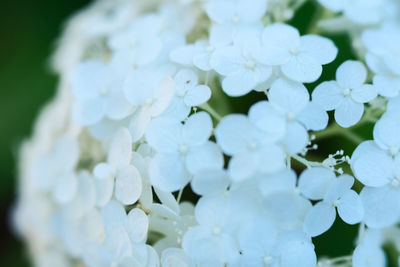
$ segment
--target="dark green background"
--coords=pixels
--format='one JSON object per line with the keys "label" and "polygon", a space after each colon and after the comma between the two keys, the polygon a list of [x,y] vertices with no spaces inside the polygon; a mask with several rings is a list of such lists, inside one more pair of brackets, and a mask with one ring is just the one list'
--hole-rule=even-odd
{"label": "dark green background", "polygon": [[[0,121],[1,125],[0,138],[0,244],[0,266],[29,266],[28,262],[21,244],[12,234],[7,222],[9,211],[15,197],[15,161],[19,144],[23,139],[28,137],[31,131],[32,125],[42,105],[51,98],[54,93],[57,83],[57,76],[50,71],[48,61],[53,50],[56,38],[61,34],[63,22],[76,10],[87,4],[90,0],[39,0],[35,1],[9,0],[3,0],[0,15],[0,31],[1,35],[0,48]],[[346,225],[339,218],[332,229],[322,236],[315,239],[316,250],[319,255],[328,255],[333,257],[350,254],[353,248],[353,241],[357,227]],[[344,60],[354,58],[350,45],[349,38],[344,34],[330,36],[340,49],[337,59],[332,63],[324,67],[324,73],[319,81],[334,79],[336,69]],[[318,14],[315,3],[309,3],[302,7],[291,23],[297,27],[304,35]],[[311,156],[318,157],[324,157],[340,148],[344,148],[348,154],[355,148],[355,144],[339,138],[332,142],[320,142],[320,153]],[[231,102],[234,111],[246,113],[250,105],[259,99],[260,95],[256,93],[252,93],[243,98],[237,99]],[[366,138],[371,138],[371,126],[358,132]],[[311,91],[315,83],[308,86]]]}
{"label": "dark green background", "polygon": [[57,76],[51,73],[49,66],[49,58],[53,50],[56,38],[61,34],[63,23],[74,11],[87,4],[89,0],[2,0],[0,11],[0,121],[0,224],[0,267],[30,266],[19,241],[14,238],[8,225],[10,207],[15,196],[15,174],[17,150],[21,140],[28,137],[31,131],[32,125],[42,105],[51,98],[54,93],[57,82]]}

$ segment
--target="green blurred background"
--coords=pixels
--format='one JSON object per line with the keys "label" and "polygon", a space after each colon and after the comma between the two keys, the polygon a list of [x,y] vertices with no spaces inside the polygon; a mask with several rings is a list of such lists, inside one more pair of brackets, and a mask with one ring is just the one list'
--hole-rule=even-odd
{"label": "green blurred background", "polygon": [[21,141],[29,136],[34,121],[42,105],[53,96],[57,83],[57,76],[50,71],[49,64],[49,58],[54,48],[55,41],[62,31],[64,21],[78,9],[90,2],[89,0],[2,0],[0,11],[0,31],[1,35],[0,48],[0,172],[0,267],[29,266],[22,245],[13,235],[9,226],[9,212],[15,196],[15,175],[17,151]]}
{"label": "green blurred background", "polygon": [[[3,0],[0,15],[0,31],[2,38],[0,45],[0,121],[1,125],[0,140],[0,237],[0,267],[17,266],[30,266],[20,241],[15,238],[8,224],[9,212],[15,197],[16,167],[16,162],[18,147],[21,141],[29,136],[35,119],[44,103],[50,100],[54,93],[57,83],[57,75],[51,72],[49,65],[49,59],[54,47],[57,37],[61,34],[64,22],[75,11],[90,2],[89,0],[40,0],[36,1],[10,0]],[[323,235],[313,240],[318,254],[334,257],[350,254],[354,247],[353,241],[358,227],[346,225],[338,218],[333,228]],[[327,36],[334,40],[340,51],[336,60],[324,68],[323,77],[316,83],[307,85],[311,91],[320,80],[334,80],[336,68],[345,60],[354,58],[349,39],[345,34]],[[318,14],[316,2],[310,2],[302,7],[290,23],[298,28],[304,35]],[[356,146],[346,140],[338,138],[334,142],[320,141],[320,153],[310,155],[316,158],[326,157],[330,153],[335,153],[336,149],[343,148],[349,155]],[[245,97],[232,101],[233,109],[237,112],[247,113],[248,107],[261,96],[256,93],[251,93]],[[371,125],[366,128],[355,130],[367,139],[371,139]]]}

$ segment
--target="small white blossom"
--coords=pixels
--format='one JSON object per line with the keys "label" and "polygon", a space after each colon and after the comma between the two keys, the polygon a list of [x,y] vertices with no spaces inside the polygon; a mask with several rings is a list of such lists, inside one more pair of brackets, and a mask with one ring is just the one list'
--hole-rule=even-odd
{"label": "small white blossom", "polygon": [[219,168],[223,163],[222,155],[215,143],[208,141],[212,130],[212,123],[211,118],[206,112],[200,112],[193,115],[183,124],[170,118],[159,118],[152,121],[148,127],[145,138],[150,145],[158,152],[152,160],[150,168],[150,179],[155,187],[165,191],[175,191],[184,187],[190,181],[190,174],[193,174],[202,169],[215,166]]}
{"label": "small white blossom", "polygon": [[323,82],[315,88],[312,94],[313,101],[319,104],[327,110],[335,110],[335,119],[338,124],[343,127],[349,127],[355,125],[361,118],[364,112],[364,104],[374,99],[377,95],[375,87],[368,84],[364,84],[367,76],[367,71],[361,62],[355,61],[346,61],[337,69],[336,76],[336,81]]}
{"label": "small white blossom", "polygon": [[107,162],[97,164],[94,169],[94,174],[97,179],[98,197],[98,205],[105,205],[111,198],[114,190],[116,199],[122,203],[127,205],[135,203],[140,197],[142,189],[142,180],[137,168],[130,164],[132,151],[132,144],[130,132],[125,128],[121,128],[115,135],[112,141],[107,157]]}
{"label": "small white blossom", "polygon": [[262,43],[261,62],[274,66],[280,66],[281,72],[290,79],[300,82],[314,82],[319,78],[322,72],[322,66],[331,62],[335,59],[338,51],[333,42],[326,38],[315,35],[307,35],[301,36],[296,28],[282,23],[276,23],[266,27],[262,34]]}

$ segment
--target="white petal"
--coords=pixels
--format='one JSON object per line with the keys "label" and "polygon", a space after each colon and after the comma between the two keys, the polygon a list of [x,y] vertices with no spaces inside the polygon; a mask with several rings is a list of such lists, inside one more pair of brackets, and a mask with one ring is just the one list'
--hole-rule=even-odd
{"label": "white petal", "polygon": [[278,171],[284,168],[286,164],[285,162],[286,156],[286,154],[282,147],[277,145],[271,144],[273,145],[264,145],[260,150],[258,155],[259,159],[259,165],[258,169],[263,172],[266,173],[273,173]]}
{"label": "white petal", "polygon": [[305,106],[305,108],[297,115],[297,119],[304,124],[304,125],[308,130],[319,131],[325,129],[328,123],[329,118],[328,115],[322,107],[318,104],[311,102]]}
{"label": "white petal", "polygon": [[151,121],[148,126],[146,132],[145,137],[149,145],[153,147],[157,151],[165,153],[173,153],[177,152],[179,147],[178,145],[181,140],[181,134],[182,124],[178,121],[173,120],[169,118],[158,118]]}
{"label": "white petal", "polygon": [[243,21],[245,23],[250,23],[255,22],[259,20],[264,16],[267,9],[267,1],[265,0],[253,0],[252,5],[248,5],[248,2],[244,0],[240,0],[242,1],[237,1],[236,8],[239,12],[238,12],[240,17]]}
{"label": "white petal", "polygon": [[203,144],[208,140],[211,134],[213,127],[211,116],[206,112],[197,112],[189,117],[189,118],[185,123],[182,128],[182,140],[184,144],[191,146],[195,146]]}
{"label": "white petal", "polygon": [[400,131],[400,120],[396,119],[397,115],[390,115],[390,113],[386,113],[386,115],[382,116],[374,126],[373,136],[375,141],[381,148],[389,150],[392,148],[400,148],[400,135],[398,134]]}
{"label": "white petal", "polygon": [[73,199],[78,189],[78,182],[77,178],[74,173],[65,173],[67,174],[62,174],[57,177],[52,177],[56,179],[55,187],[53,191],[53,196],[56,202],[60,203],[61,204],[67,203]]}
{"label": "white petal", "polygon": [[227,46],[229,47],[220,48],[215,51],[210,61],[210,65],[215,69],[215,71],[222,75],[227,75],[236,73],[242,70],[243,69],[242,62],[238,61],[238,59],[241,59],[242,55],[240,49],[237,47],[231,46]]}
{"label": "white petal", "polygon": [[313,237],[320,235],[328,230],[332,226],[334,222],[336,217],[336,213],[335,209],[331,204],[323,202],[319,202],[310,210],[305,219],[304,225],[304,229],[306,233],[307,233]]}
{"label": "white petal", "polygon": [[370,245],[366,244],[361,244],[356,247],[356,248],[353,253],[352,262],[353,266],[356,267],[378,267],[387,266],[387,264],[385,254],[383,250],[380,246],[374,244]]}
{"label": "white petal", "polygon": [[339,84],[342,88],[351,89],[357,88],[361,86],[365,81],[367,76],[367,71],[364,65],[360,62],[358,61],[348,60],[346,61],[340,65],[336,72],[336,78]]}
{"label": "white petal", "polygon": [[214,143],[209,141],[202,145],[194,148],[187,154],[186,159],[186,166],[188,170],[191,174],[195,174],[199,171],[206,169],[218,169],[223,167],[224,162],[223,155],[218,146]]}
{"label": "white petal", "polygon": [[308,34],[310,35],[305,35],[300,38],[300,47],[299,49],[301,52],[313,57],[318,62],[323,65],[327,64],[331,62],[336,58],[338,51],[335,45],[330,39],[316,35]]}
{"label": "white petal", "polygon": [[198,106],[205,103],[210,99],[211,95],[211,90],[208,86],[204,85],[200,85],[195,87],[188,91],[184,99],[185,104],[189,106]]}
{"label": "white petal", "polygon": [[309,140],[308,134],[305,128],[300,123],[294,122],[292,122],[287,124],[287,132],[283,140],[283,144],[285,145],[287,152],[291,154],[295,154],[300,152],[306,147]]}
{"label": "white petal", "polygon": [[335,178],[335,175],[333,171],[327,168],[321,167],[313,167],[307,169],[303,171],[299,178],[299,189],[302,194],[308,198],[312,200],[317,200],[322,199]]}
{"label": "white petal", "polygon": [[136,168],[132,165],[129,165],[124,168],[120,170],[116,178],[115,187],[115,197],[122,203],[126,205],[130,205],[136,202],[139,198],[141,194],[142,190],[142,182],[140,174]]}
{"label": "white petal", "polygon": [[127,100],[123,94],[123,93],[118,90],[118,92],[117,92],[113,95],[108,96],[105,113],[110,119],[119,120],[124,118],[131,114],[135,109],[134,108]]}
{"label": "white petal", "polygon": [[375,75],[373,81],[373,85],[377,88],[378,92],[381,96],[388,97],[394,97],[398,95],[400,86],[400,77],[395,77],[388,75]]}
{"label": "white petal", "polygon": [[375,187],[379,187],[387,184],[391,181],[394,176],[393,171],[393,161],[391,157],[384,151],[379,148],[375,143],[371,141],[367,141],[359,145],[353,153],[351,160],[351,167],[356,178],[365,185]]}
{"label": "white petal", "polygon": [[[196,205],[195,210],[195,215],[196,219],[200,225],[209,227],[211,230],[215,227],[219,227],[224,226],[227,221],[228,223],[229,217],[230,205],[227,198],[217,195],[219,196],[209,196],[200,198],[200,199]],[[223,228],[219,230],[224,230]]]}
{"label": "white petal", "polygon": [[262,57],[262,61],[267,64],[272,65],[280,65],[284,64],[288,62],[291,56],[290,51],[293,48],[297,48],[300,42],[300,35],[297,29],[291,26],[285,24],[279,23],[275,23],[268,26],[264,30],[262,36],[263,43],[264,45],[263,50],[264,54]]}
{"label": "white petal", "polygon": [[343,101],[344,97],[342,93],[343,89],[340,87],[336,81],[326,81],[328,82],[323,82],[316,87],[312,93],[312,101],[322,106],[325,110],[329,111],[334,109],[338,107],[342,101]]}
{"label": "white petal", "polygon": [[142,242],[146,238],[148,230],[149,222],[147,215],[141,209],[135,208],[128,213],[127,220],[127,230],[129,234],[132,241],[136,243]]}
{"label": "white petal", "polygon": [[129,130],[124,127],[118,130],[115,134],[112,140],[109,151],[107,160],[110,165],[117,168],[121,168],[126,166],[130,163],[132,150],[132,139]]}
{"label": "white petal", "polygon": [[360,87],[356,88],[351,91],[351,97],[357,102],[362,103],[366,103],[374,99],[377,95],[377,91],[375,87],[373,85],[365,84]]}
{"label": "white petal", "polygon": [[174,211],[175,213],[179,214],[180,209],[177,201],[173,195],[173,194],[169,192],[165,192],[158,189],[159,188],[154,188],[155,191],[157,196],[160,200],[162,204]]}
{"label": "white petal", "polygon": [[182,121],[186,119],[189,115],[191,110],[191,107],[185,104],[184,99],[179,97],[174,97],[171,101],[171,102],[169,106],[162,115],[164,117],[169,117],[174,120],[178,121]]}
{"label": "white petal", "polygon": [[349,97],[346,97],[335,110],[334,116],[337,123],[341,126],[345,128],[350,127],[356,124],[361,118],[364,112],[364,104],[358,103],[353,100]]}
{"label": "white petal", "polygon": [[246,116],[237,114],[232,114],[223,118],[219,123],[215,130],[215,136],[218,144],[226,155],[233,155],[241,152],[247,150],[247,145],[250,135],[250,131],[252,130],[252,126],[250,122]]}
{"label": "white petal", "polygon": [[150,180],[153,186],[157,187],[161,190],[169,192],[176,191],[182,188],[187,184],[189,180],[189,176],[185,168],[183,159],[173,155],[166,154],[165,156],[161,155],[156,155],[151,162],[149,169]]}
{"label": "white petal", "polygon": [[308,55],[303,53],[299,53],[298,55],[292,56],[290,60],[285,64],[281,67],[282,72],[289,78],[295,81],[305,83],[310,83],[316,81],[320,76],[322,72],[322,66],[317,60],[312,57]]}
{"label": "white petal", "polygon": [[251,175],[255,173],[260,164],[258,154],[256,153],[246,152],[248,153],[241,153],[237,155],[233,156],[229,162],[228,172],[230,176],[233,181],[242,181],[249,178]]}
{"label": "white petal", "polygon": [[354,183],[354,178],[351,176],[347,174],[343,174],[333,181],[333,182],[326,193],[324,197],[324,201],[327,202],[331,203],[340,198],[344,195],[350,190]]}
{"label": "white petal", "polygon": [[93,170],[93,173],[95,177],[101,179],[112,178],[114,174],[114,170],[115,170],[112,166],[107,163],[100,163],[96,165]]}
{"label": "white petal", "polygon": [[80,124],[84,126],[88,125],[92,125],[100,121],[103,117],[105,113],[105,105],[103,101],[99,101],[96,99],[89,99],[91,100],[78,101],[74,103],[73,102],[72,111],[72,116],[73,120]]}
{"label": "white petal", "polygon": [[283,111],[288,112],[294,113],[294,115],[305,107],[309,101],[309,94],[307,90],[303,84],[283,79],[277,79],[272,85],[269,91],[268,95],[270,103],[279,107],[283,109]]}
{"label": "white petal", "polygon": [[116,225],[120,226],[124,224],[126,219],[126,213],[124,207],[119,203],[113,200],[109,202],[101,209],[101,215],[103,222],[103,223],[106,228],[110,228]]}
{"label": "white petal", "polygon": [[114,178],[110,177],[102,180],[98,179],[94,179],[94,181],[96,192],[96,204],[99,206],[104,206],[112,197],[114,189]]}
{"label": "white petal", "polygon": [[229,180],[228,176],[225,171],[217,169],[215,170],[205,170],[198,172],[195,174],[191,183],[191,186],[194,192],[199,195],[209,195],[216,194],[222,192],[227,189],[229,184]]}
{"label": "white petal", "polygon": [[339,216],[347,223],[350,224],[354,224],[358,223],[363,220],[364,215],[364,211],[363,206],[361,200],[359,196],[355,191],[351,190],[350,189],[347,193],[342,196],[339,203],[337,207]]}
{"label": "white petal", "polygon": [[365,216],[364,219],[367,226],[373,228],[383,228],[392,225],[399,220],[400,212],[400,207],[398,204],[400,200],[400,196],[399,191],[394,189],[389,186],[382,187],[375,188],[371,187],[364,187],[360,194],[360,197],[364,207]]}
{"label": "white petal", "polygon": [[236,97],[238,96],[242,96],[246,94],[256,87],[256,86],[258,82],[254,77],[253,75],[247,75],[245,71],[237,73],[233,74],[232,74],[224,78],[222,82],[222,88],[225,93],[230,96]]}
{"label": "white petal", "polygon": [[196,53],[198,53],[198,47],[192,44],[188,45],[186,45],[178,47],[171,51],[169,57],[171,61],[178,63],[185,66],[192,66],[193,64],[193,58]]}
{"label": "white petal", "polygon": [[154,95],[154,101],[151,105],[151,113],[152,117],[154,117],[159,116],[162,112],[166,110],[169,105],[174,94],[174,82],[172,78],[168,77],[166,77],[161,81],[156,89],[155,88]]}
{"label": "white petal", "polygon": [[293,170],[285,169],[283,170],[270,175],[264,179],[262,179],[260,183],[259,188],[261,192],[264,197],[270,195],[274,193],[278,193],[284,191],[292,191],[294,190],[296,186],[296,182],[297,178],[296,174]]}
{"label": "white petal", "polygon": [[294,240],[286,243],[282,250],[280,251],[281,255],[281,265],[279,266],[286,267],[290,267],[294,266],[301,267],[313,267],[317,265],[317,259],[313,244],[310,242],[305,242],[302,240]]}
{"label": "white petal", "polygon": [[271,140],[277,140],[284,136],[285,131],[286,121],[284,117],[267,101],[259,101],[251,106],[248,116],[251,122],[253,123],[265,133],[266,133]]}
{"label": "white petal", "polygon": [[132,138],[132,141],[135,142],[141,139],[145,132],[147,127],[151,120],[151,113],[148,107],[142,107],[135,111],[129,123],[129,130],[131,134]]}

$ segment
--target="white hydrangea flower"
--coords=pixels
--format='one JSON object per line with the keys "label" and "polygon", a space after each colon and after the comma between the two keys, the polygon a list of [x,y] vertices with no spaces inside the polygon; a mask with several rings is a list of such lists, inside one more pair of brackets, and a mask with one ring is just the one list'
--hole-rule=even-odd
{"label": "white hydrangea flower", "polygon": [[[131,119],[129,129],[132,135],[132,139],[134,142],[139,140],[143,135],[146,130],[147,125],[150,123],[151,119],[160,115],[166,110],[170,103],[174,93],[174,86],[173,79],[166,75],[163,70],[147,69],[140,69],[129,75],[124,84],[124,92],[129,102],[138,108]],[[157,71],[157,75],[153,74]]]}
{"label": "white hydrangea flower", "polygon": [[243,33],[244,36],[239,40],[245,39],[246,42],[235,43],[230,46],[220,48],[215,51],[211,59],[210,63],[214,70],[225,77],[222,82],[222,88],[227,95],[232,96],[241,96],[246,94],[255,88],[258,84],[268,80],[272,73],[272,69],[271,67],[260,62],[258,55],[261,48],[259,39],[257,35],[258,31],[254,32],[252,31],[249,33]]}
{"label": "white hydrangea flower", "polygon": [[174,78],[175,90],[175,95],[172,100],[170,105],[163,115],[168,116],[170,115],[180,120],[184,120],[188,116],[190,112],[192,107],[199,106],[205,103],[210,99],[211,95],[211,89],[206,85],[198,85],[198,78],[197,74],[193,71],[189,69],[182,69],[176,74]]}
{"label": "white hydrangea flower", "polygon": [[342,12],[350,20],[355,23],[363,25],[372,24],[378,23],[382,18],[383,13],[379,12],[382,7],[386,2],[383,0],[371,0],[367,1],[357,0],[352,1],[344,0],[331,1],[329,0],[318,0],[321,4],[335,12]]}
{"label": "white hydrangea flower", "polygon": [[397,45],[395,44],[399,42],[400,27],[389,24],[377,29],[372,29],[364,31],[362,37],[362,41],[367,49],[366,61],[371,70],[376,74],[373,79],[373,83],[380,95],[387,97],[394,97],[398,95],[400,82],[400,66],[399,49]]}
{"label": "white hydrangea flower", "polygon": [[265,14],[267,10],[267,0],[254,0],[250,6],[246,0],[236,0],[232,1],[226,0],[211,0],[206,3],[205,8],[207,14],[211,20],[217,23],[217,27],[221,27],[220,32],[227,32],[223,35],[232,38],[240,31],[244,28],[253,28],[262,26],[261,19]]}
{"label": "white hydrangea flower", "polygon": [[191,257],[195,264],[206,264],[218,266],[223,266],[224,262],[229,261],[235,258],[239,255],[239,251],[236,245],[235,239],[229,233],[230,216],[228,215],[234,210],[232,204],[228,199],[218,196],[212,197],[203,197],[197,204],[195,210],[195,215],[199,225],[188,230],[184,236],[182,246],[185,252]]}
{"label": "white hydrangea flower", "polygon": [[159,36],[160,31],[163,25],[163,20],[158,16],[152,15],[148,15],[140,18],[133,23],[133,24],[123,31],[115,34],[109,39],[108,44],[111,49],[117,52],[116,57],[122,57],[129,58],[137,67],[149,64],[157,58],[162,49],[162,42]]}
{"label": "white hydrangea flower", "polygon": [[33,172],[33,178],[37,187],[43,190],[49,190],[56,202],[61,204],[66,203],[72,200],[78,190],[78,184],[77,175],[73,172],[78,162],[79,156],[79,148],[77,143],[73,136],[65,135],[58,138],[55,142],[50,152],[46,155],[44,155],[38,159]]}
{"label": "white hydrangea flower", "polygon": [[280,223],[278,225],[280,229],[302,230],[305,217],[312,206],[310,201],[299,194],[300,190],[296,185],[297,176],[293,170],[286,169],[261,178],[258,185],[263,198],[266,214],[275,221]]}
{"label": "white hydrangea flower", "polygon": [[170,57],[171,60],[182,65],[190,67],[194,65],[201,70],[205,71],[209,71],[213,69],[210,63],[215,51],[217,51],[227,46],[231,43],[231,37],[227,31],[222,27],[215,27],[215,26],[211,28],[209,36],[209,41],[203,40],[199,40],[192,44],[187,44],[183,46],[178,47],[171,52]]}
{"label": "white hydrangea flower", "polygon": [[121,93],[122,91],[122,76],[115,70],[101,61],[95,60],[87,60],[79,65],[76,70],[71,82],[71,92],[78,101],[74,103],[73,112],[73,116],[76,121],[83,125],[91,125],[97,123],[105,116],[111,119],[121,119],[129,115],[134,111],[133,107]]}
{"label": "white hydrangea flower", "polygon": [[328,115],[319,105],[309,101],[309,94],[305,86],[299,83],[283,79],[279,79],[273,83],[268,93],[269,101],[281,114],[286,119],[286,134],[282,141],[285,146],[288,153],[294,154],[300,152],[308,144],[308,137],[307,130],[311,130],[318,131],[323,129],[327,126],[328,120]]}
{"label": "white hydrangea flower", "polygon": [[142,179],[139,172],[136,167],[130,164],[132,153],[132,138],[127,128],[121,128],[115,135],[111,143],[107,158],[107,162],[100,163],[96,165],[93,171],[96,178],[97,178],[96,185],[98,190],[97,193],[98,198],[96,202],[100,205],[106,204],[111,199],[114,190],[115,198],[125,205],[129,205],[135,203],[140,197],[142,190]]}
{"label": "white hydrangea flower", "polygon": [[[335,208],[337,208],[340,217],[348,224],[355,224],[363,220],[364,210],[360,199],[357,193],[353,190],[351,188],[354,182],[354,178],[348,175],[342,175],[336,179],[333,172],[331,173],[323,173],[322,170],[314,171],[309,170],[309,172],[300,177],[300,179],[306,179],[302,181],[304,190],[305,188],[307,190],[303,194],[312,196],[314,198],[321,199],[321,193],[323,193],[322,200],[315,205],[313,207],[306,216],[304,224],[304,230],[313,237],[321,234],[328,230],[334,223],[336,216],[336,212]],[[319,178],[314,176],[323,174],[321,176],[327,175],[324,179],[325,181],[321,183],[314,188],[313,182]]]}
{"label": "white hydrangea flower", "polygon": [[[305,0],[209,0],[205,1],[183,0],[174,1],[98,0],[68,23],[65,36],[61,38],[54,65],[60,76],[60,88],[55,98],[43,111],[34,129],[33,137],[21,146],[19,170],[20,178],[17,203],[12,218],[18,232],[27,242],[33,265],[40,267],[113,266],[185,267],[264,266],[284,267],[385,266],[394,260],[385,257],[383,247],[390,242],[394,254],[400,252],[400,160],[399,33],[400,3],[396,0],[347,1],[318,1],[335,12],[321,18],[314,13],[308,29],[300,29],[285,23],[294,16]],[[314,247],[312,238],[327,232],[335,220],[337,213],[346,224],[360,224],[353,255],[326,258],[316,254],[322,250]],[[338,50],[332,41],[321,36],[337,30],[346,31],[356,59],[345,61],[337,70],[336,81],[321,81],[312,94],[312,102],[306,85],[331,74],[322,75],[323,66],[335,60]],[[341,127],[334,123],[328,126],[328,110],[335,110],[335,119]],[[337,147],[337,153],[326,155],[327,146]],[[347,140],[346,145],[336,142],[335,135]],[[373,140],[365,141],[365,137],[371,132],[373,123]],[[353,190],[351,170],[358,182]],[[338,47],[349,45],[338,38]],[[372,71],[369,75],[362,62]],[[371,77],[373,85],[365,84]]]}
{"label": "white hydrangea flower", "polygon": [[[254,172],[259,171],[266,173],[271,173],[282,169],[284,165],[285,154],[283,149],[276,143],[284,137],[286,130],[286,118],[267,101],[260,101],[252,106],[249,111],[248,117],[237,114],[225,116],[216,128],[215,135],[218,143],[226,155],[233,156],[230,161],[228,170],[231,177],[237,181],[245,179],[251,176]],[[267,166],[264,162],[268,162]]]}
{"label": "white hydrangea flower", "polygon": [[377,95],[375,87],[365,83],[367,76],[367,70],[361,62],[348,60],[341,65],[337,70],[336,75],[336,81],[323,82],[315,88],[312,94],[312,99],[327,110],[335,110],[335,119],[338,124],[343,127],[349,127],[355,125],[361,118],[364,112],[364,104],[374,99]]}
{"label": "white hydrangea flower", "polygon": [[152,121],[148,127],[145,138],[150,145],[158,152],[152,160],[150,168],[150,179],[153,185],[162,190],[171,192],[182,188],[190,181],[190,175],[195,173],[203,168],[215,166],[217,168],[221,167],[223,163],[222,155],[218,147],[212,142],[208,140],[213,129],[211,117],[206,112],[200,112],[193,115],[183,124],[176,120],[168,118],[159,118]]}
{"label": "white hydrangea flower", "polygon": [[279,66],[283,74],[290,79],[299,82],[304,82],[308,83],[316,81],[320,76],[322,72],[322,66],[331,62],[335,59],[338,51],[333,42],[326,38],[315,35],[307,35],[301,36],[296,28],[282,23],[277,23],[266,26],[262,34],[262,52],[259,54],[261,62],[274,66]]}
{"label": "white hydrangea flower", "polygon": [[392,224],[399,219],[400,213],[399,207],[395,204],[400,198],[399,182],[400,172],[400,157],[393,158],[391,154],[381,148],[372,141],[366,141],[357,147],[352,156],[351,165],[353,171],[357,179],[367,186],[363,188],[360,194],[361,199],[365,208],[365,221],[368,226],[376,228],[381,228]]}
{"label": "white hydrangea flower", "polygon": [[381,246],[382,242],[382,233],[378,230],[371,229],[367,229],[361,239],[359,243],[354,251],[352,261],[353,266],[358,267],[364,267],[362,266],[371,267],[375,267],[386,266],[387,262],[384,251]]}

